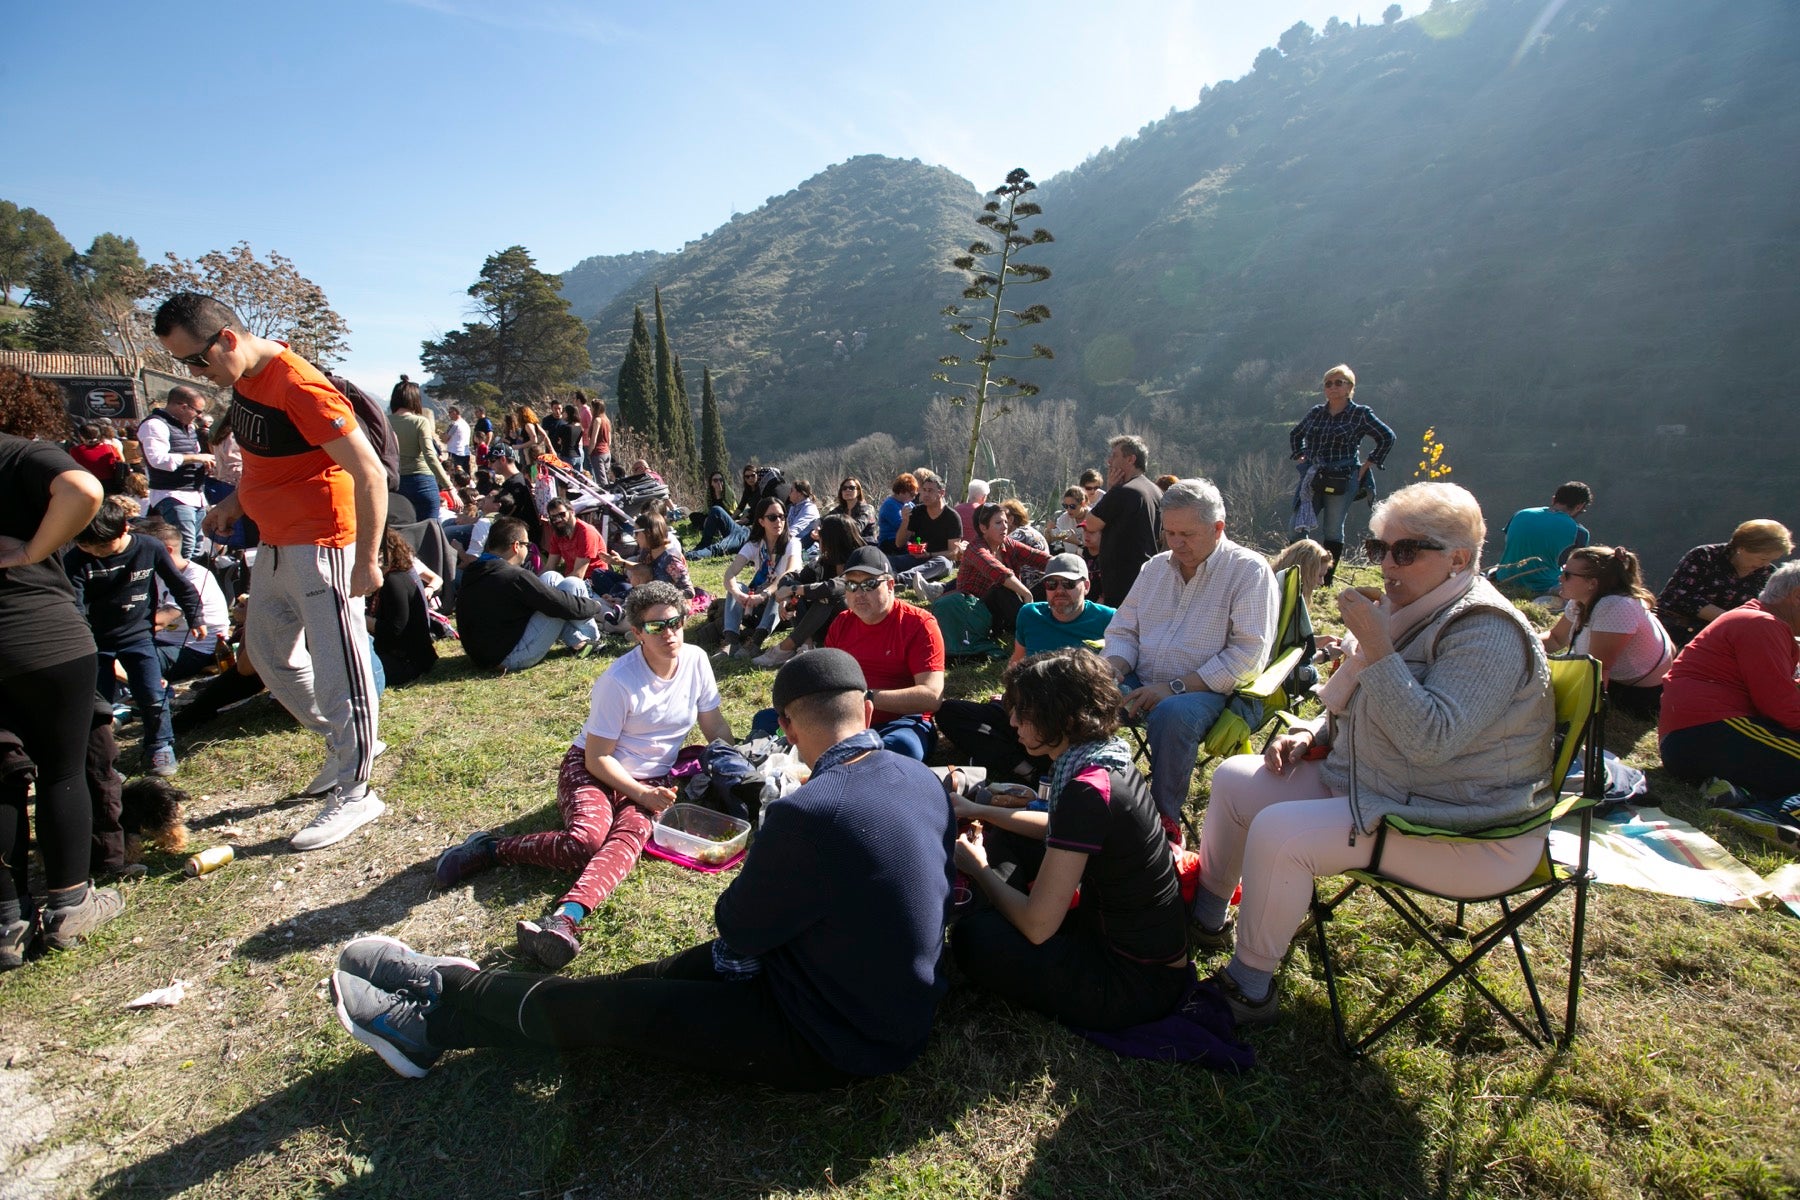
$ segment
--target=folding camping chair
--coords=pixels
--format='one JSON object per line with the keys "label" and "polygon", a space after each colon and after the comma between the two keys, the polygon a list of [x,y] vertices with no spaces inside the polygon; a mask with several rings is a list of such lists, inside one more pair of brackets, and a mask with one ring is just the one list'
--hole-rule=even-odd
{"label": "folding camping chair", "polygon": [[[1371,867],[1346,873],[1350,882],[1328,900],[1322,898],[1319,881],[1315,881],[1312,920],[1318,956],[1324,975],[1338,1049],[1354,1058],[1449,985],[1463,979],[1526,1039],[1539,1047],[1552,1041],[1564,1048],[1573,1040],[1577,1016],[1589,882],[1589,837],[1594,806],[1604,795],[1606,775],[1603,762],[1604,696],[1599,662],[1588,656],[1551,659],[1550,665],[1556,712],[1554,735],[1559,741],[1552,774],[1560,796],[1555,803],[1527,821],[1476,831],[1453,832],[1418,825],[1390,815],[1376,831]],[[1331,918],[1344,901],[1365,887],[1378,896],[1442,958],[1448,969],[1366,1033],[1355,1037],[1349,1032],[1338,988],[1338,970],[1328,937]],[[1380,874],[1381,851],[1390,830],[1406,835],[1457,841],[1495,841],[1546,827],[1572,813],[1580,814],[1580,842],[1576,864],[1554,861],[1547,839],[1539,866],[1527,880],[1497,896],[1448,897]],[[1552,1026],[1519,931],[1567,889],[1575,893],[1567,995],[1560,1033]],[[1511,942],[1532,1008],[1528,1017],[1497,996],[1477,972],[1483,960],[1503,942]],[[1419,895],[1455,905],[1455,920],[1441,924],[1417,901]],[[1482,928],[1471,928],[1466,921],[1470,905],[1496,904],[1500,914]],[[1577,754],[1582,754],[1584,786],[1579,794],[1559,793]],[[1467,948],[1458,954],[1447,942],[1466,940]]]}
{"label": "folding camping chair", "polygon": [[[1287,568],[1277,574],[1279,601],[1276,641],[1268,664],[1258,675],[1235,690],[1232,699],[1240,707],[1250,708],[1253,722],[1227,706],[1203,737],[1192,771],[1198,773],[1216,759],[1235,754],[1255,752],[1254,736],[1272,725],[1287,709],[1298,708],[1318,676],[1310,664],[1317,646],[1298,568]],[[1151,768],[1147,729],[1140,721],[1121,726],[1134,743],[1137,758],[1145,765],[1143,773],[1148,780]],[[1198,844],[1198,833],[1185,809],[1182,816],[1194,845]]]}

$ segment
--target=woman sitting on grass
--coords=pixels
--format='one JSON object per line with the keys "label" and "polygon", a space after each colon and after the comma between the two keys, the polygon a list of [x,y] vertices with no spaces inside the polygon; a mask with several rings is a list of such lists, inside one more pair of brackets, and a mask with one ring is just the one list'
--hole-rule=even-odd
{"label": "woman sitting on grass", "polygon": [[609,897],[636,862],[649,835],[654,815],[673,804],[678,796],[668,777],[690,729],[697,723],[707,739],[733,740],[707,656],[683,641],[688,606],[678,591],[667,583],[651,582],[632,590],[623,611],[636,647],[614,661],[593,685],[587,722],[561,761],[556,795],[562,829],[503,838],[481,831],[441,854],[436,867],[437,886],[447,888],[498,863],[525,863],[579,874],[574,885],[541,920],[517,923],[519,951],[554,971],[567,964],[579,951],[579,924]]}
{"label": "woman sitting on grass", "polygon": [[1545,650],[1552,654],[1570,646],[1576,654],[1589,654],[1601,662],[1609,703],[1620,712],[1653,721],[1659,713],[1663,679],[1675,658],[1676,648],[1655,614],[1656,600],[1643,584],[1637,555],[1622,547],[1590,546],[1574,550],[1561,568],[1560,592],[1566,602],[1562,617],[1542,638]]}
{"label": "woman sitting on grass", "polygon": [[[1088,650],[1067,647],[1016,662],[1005,674],[1003,701],[1025,749],[1054,760],[1048,812],[1029,811],[975,788],[975,798],[952,797],[957,817],[981,822],[958,837],[956,861],[993,906],[963,918],[952,930],[951,944],[961,970],[976,986],[1088,1029],[1119,1029],[1158,1019],[1173,1010],[1191,977],[1179,880],[1171,846],[1129,747],[1115,736],[1122,697],[1105,662]],[[1070,911],[1078,887],[1081,906]]]}
{"label": "woman sitting on grass", "polygon": [[[766,497],[756,502],[752,515],[752,537],[738,551],[726,569],[723,582],[727,594],[723,616],[723,631],[717,656],[755,657],[768,633],[774,629],[780,617],[780,604],[773,599],[779,579],[800,567],[802,559],[799,542],[787,532],[785,509],[779,499]],[[756,624],[747,636],[741,632],[747,615],[753,615]],[[749,569],[748,586],[737,581]]]}
{"label": "woman sitting on grass", "polygon": [[815,561],[780,578],[775,599],[784,603],[791,599],[797,601],[793,626],[782,641],[756,658],[754,664],[763,667],[778,667],[812,644],[821,642],[826,629],[837,615],[844,611],[843,565],[853,551],[865,543],[852,520],[842,514],[832,514],[822,519],[818,527],[820,554]]}
{"label": "woman sitting on grass", "polygon": [[982,505],[974,512],[977,540],[964,549],[956,579],[956,590],[982,601],[992,616],[992,637],[1003,644],[1010,642],[1020,607],[1037,599],[1022,578],[1024,571],[1035,571],[1040,581],[1049,557],[1048,552],[1008,538],[1010,523],[1006,510],[998,505]]}

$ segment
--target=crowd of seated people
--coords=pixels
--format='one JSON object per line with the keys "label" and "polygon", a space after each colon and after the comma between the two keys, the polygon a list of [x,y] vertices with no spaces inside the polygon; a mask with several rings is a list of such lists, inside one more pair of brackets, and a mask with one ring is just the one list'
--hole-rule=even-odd
{"label": "crowd of seated people", "polygon": [[[1229,537],[1225,500],[1207,479],[1151,476],[1146,445],[1129,435],[1110,443],[1107,478],[1085,472],[1047,528],[981,480],[952,508],[942,479],[924,467],[897,473],[878,512],[851,476],[824,511],[805,482],[750,463],[736,505],[713,475],[690,557],[660,505],[634,516],[635,556],[622,553],[533,463],[589,453],[593,412],[574,405],[541,424],[527,406],[439,437],[404,381],[391,404],[403,496],[422,515],[441,505],[446,536],[468,550],[442,574],[421,563],[400,526],[382,525],[354,630],[388,684],[412,683],[432,670],[433,594],[452,591],[462,653],[481,669],[527,670],[560,643],[582,656],[601,648],[608,596],[629,645],[596,672],[587,716],[557,768],[558,829],[507,837],[483,829],[438,858],[442,888],[508,862],[550,867],[575,881],[545,912],[516,926],[521,955],[554,972],[574,959],[586,925],[636,863],[658,813],[677,799],[672,772],[691,734],[732,742],[712,659],[684,639],[695,593],[686,559],[726,554],[719,654],[778,669],[751,734],[783,734],[813,774],[773,806],[716,910],[716,939],[620,974],[578,981],[489,970],[373,936],[344,946],[330,986],[344,1028],[405,1075],[423,1075],[445,1050],[482,1046],[623,1047],[782,1087],[819,1088],[900,1069],[918,1056],[946,982],[943,942],[969,985],[1091,1030],[1121,1029],[1165,1016],[1191,984],[1196,956],[1230,955],[1209,981],[1242,1026],[1276,1018],[1279,966],[1319,877],[1367,864],[1374,829],[1396,811],[1456,830],[1519,820],[1552,801],[1548,652],[1593,654],[1617,710],[1655,720],[1670,773],[1763,796],[1800,792],[1800,564],[1776,565],[1793,543],[1775,521],[1746,521],[1727,544],[1695,548],[1658,598],[1631,549],[1589,543],[1571,483],[1540,513],[1515,515],[1507,550],[1557,573],[1513,582],[1561,608],[1551,628],[1538,632],[1480,570],[1486,525],[1474,496],[1455,484],[1415,483],[1376,504],[1363,550],[1382,586],[1337,593],[1345,636],[1321,639],[1321,714],[1218,766],[1198,834],[1199,887],[1182,900],[1183,822],[1201,742],[1274,651],[1285,569],[1308,597],[1332,578],[1340,546],[1297,540],[1273,562]],[[0,722],[39,762],[42,912],[22,871],[26,805],[0,789],[0,968],[21,965],[31,944],[72,948],[125,902],[86,875],[91,812],[68,725],[123,673],[143,732],[144,771],[174,773],[171,684],[218,667],[224,595],[208,564],[228,525],[270,509],[207,501],[202,484],[219,461],[192,396],[160,408],[145,462],[155,519],[135,528],[99,430],[9,421],[0,436],[0,611],[33,615],[0,625]],[[1502,891],[1536,867],[1544,831],[1476,844],[1387,835],[1383,870],[1457,896]],[[1000,696],[951,695],[945,641],[931,607],[951,593],[980,604],[1010,656]],[[330,815],[362,801],[361,815],[294,844],[314,849],[380,814],[366,779],[375,744],[295,713],[328,737],[328,761],[312,794]],[[220,356],[177,326],[171,347],[211,379],[269,352],[246,335]],[[276,698],[293,707],[284,643],[251,643],[229,674],[276,673]],[[924,762],[980,766],[987,782],[933,777]],[[264,486],[257,447],[245,446],[247,488]],[[1148,772],[1120,732],[1141,725]],[[357,487],[370,475],[360,442],[349,454]],[[347,482],[337,511],[365,515]]]}

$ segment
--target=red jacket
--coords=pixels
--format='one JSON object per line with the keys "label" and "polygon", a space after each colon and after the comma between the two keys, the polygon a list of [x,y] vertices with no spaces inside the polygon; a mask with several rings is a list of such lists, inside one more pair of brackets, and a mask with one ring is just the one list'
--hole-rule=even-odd
{"label": "red jacket", "polygon": [[1796,664],[1800,664],[1800,647],[1790,626],[1753,600],[1718,617],[1704,628],[1679,654],[1664,681],[1658,732],[1660,738],[1678,730],[1740,717],[1756,716],[1800,731],[1800,690],[1795,681]]}

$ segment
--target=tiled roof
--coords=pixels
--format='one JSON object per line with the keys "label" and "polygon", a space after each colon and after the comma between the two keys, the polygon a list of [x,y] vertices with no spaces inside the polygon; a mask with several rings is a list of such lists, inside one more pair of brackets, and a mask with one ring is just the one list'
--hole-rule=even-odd
{"label": "tiled roof", "polygon": [[128,377],[132,374],[124,360],[110,353],[76,353],[0,350],[0,364],[36,376],[113,377]]}

